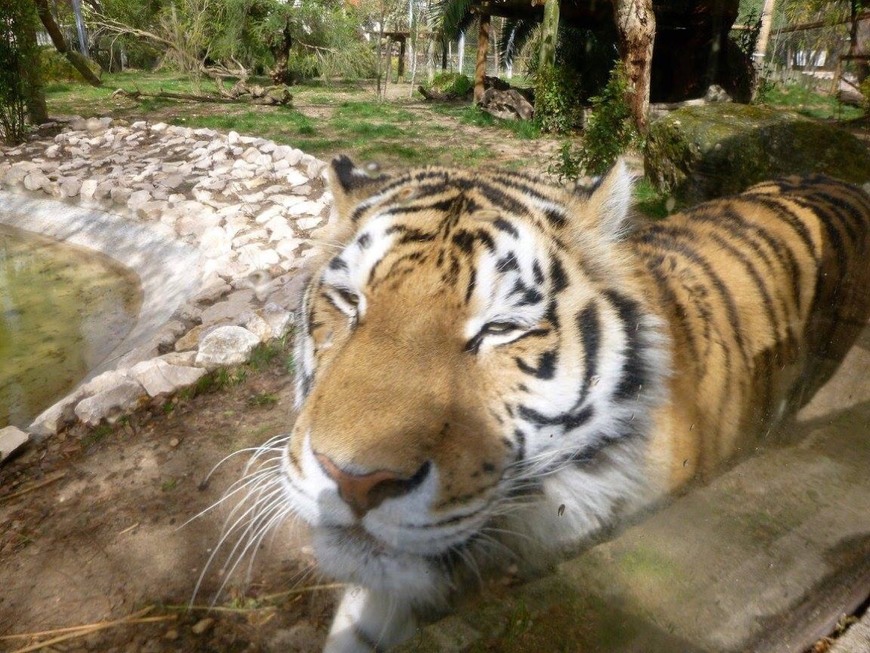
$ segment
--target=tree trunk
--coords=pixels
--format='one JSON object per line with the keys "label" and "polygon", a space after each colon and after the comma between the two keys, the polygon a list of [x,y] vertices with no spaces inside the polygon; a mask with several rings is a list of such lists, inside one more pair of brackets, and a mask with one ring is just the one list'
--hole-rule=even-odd
{"label": "tree trunk", "polygon": [[57,50],[66,57],[69,62],[73,65],[83,78],[86,81],[93,86],[98,87],[102,85],[101,81],[88,66],[87,61],[80,53],[69,49],[61,32],[52,14],[47,0],[34,0],[41,21]]}
{"label": "tree trunk", "polygon": [[484,91],[484,81],[486,73],[486,61],[489,45],[489,41],[491,29],[491,16],[488,14],[480,14],[479,19],[477,53],[475,70],[474,91],[473,100],[475,104],[482,102]]}
{"label": "tree trunk", "polygon": [[560,9],[559,0],[546,0],[544,7],[543,27],[542,25],[543,34],[538,63],[539,69],[555,66],[555,58],[558,35]]}
{"label": "tree trunk", "polygon": [[[867,54],[863,47],[867,34],[867,28],[861,29],[861,20],[859,20],[859,4],[862,4],[860,0],[851,0],[851,13],[850,40],[849,55]],[[859,86],[870,74],[870,65],[866,59],[862,60],[856,60],[856,66],[855,71]]]}
{"label": "tree trunk", "polygon": [[635,125],[642,135],[647,132],[650,88],[651,67],[656,24],[652,8],[652,0],[616,0],[614,6],[619,50],[628,82],[627,100],[634,119]]}
{"label": "tree trunk", "polygon": [[405,74],[406,61],[405,63],[406,55],[406,37],[398,37],[399,45],[399,50],[397,68],[397,83],[402,82]]}
{"label": "tree trunk", "polygon": [[760,18],[760,29],[756,44],[753,60],[756,70],[760,74],[764,62],[772,24],[772,20],[775,7],[775,0],[765,0]]}
{"label": "tree trunk", "polygon": [[27,108],[29,122],[35,126],[49,121],[41,75],[39,49],[37,43],[35,27],[35,17],[29,14],[28,19],[22,27],[21,32],[23,51],[29,54],[29,58],[24,60],[21,72],[25,82],[26,94],[25,100]]}

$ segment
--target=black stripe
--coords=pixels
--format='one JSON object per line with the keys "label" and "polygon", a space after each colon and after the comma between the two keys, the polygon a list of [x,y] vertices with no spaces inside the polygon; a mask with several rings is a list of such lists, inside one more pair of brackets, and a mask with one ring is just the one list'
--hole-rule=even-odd
{"label": "black stripe", "polygon": [[518,428],[514,430],[514,436],[516,440],[517,448],[517,453],[516,460],[519,461],[524,460],[526,455],[526,435],[522,430]]}
{"label": "black stripe", "polygon": [[553,294],[557,294],[568,288],[568,282],[567,275],[561,262],[555,255],[551,260],[550,268],[551,284],[551,290]]}
{"label": "black stripe", "polygon": [[743,337],[742,327],[734,298],[729,289],[718,274],[714,271],[710,263],[695,246],[697,235],[692,231],[683,227],[663,223],[659,223],[639,235],[639,241],[652,245],[660,247],[675,254],[682,256],[702,270],[723,301],[729,324],[731,328],[731,334],[740,350],[745,363],[749,366],[751,357]]}
{"label": "black stripe", "polygon": [[564,413],[551,417],[546,416],[539,412],[524,405],[519,405],[519,413],[522,418],[538,426],[564,426],[567,430],[571,430],[580,426],[589,421],[594,416],[594,410],[592,406],[587,406],[575,413]]}
{"label": "black stripe", "polygon": [[770,196],[758,194],[746,195],[746,199],[759,203],[772,211],[774,217],[789,225],[804,244],[809,254],[813,258],[814,262],[818,264],[818,258],[815,253],[815,247],[810,233],[800,217],[789,208],[783,205],[778,196]]}
{"label": "black stripe", "polygon": [[500,272],[506,272],[520,269],[516,256],[513,252],[508,252],[505,256],[497,260],[496,269]]}
{"label": "black stripe", "polygon": [[329,268],[332,270],[348,270],[348,263],[339,257],[334,257],[329,264]]}
{"label": "black stripe", "polygon": [[465,303],[468,304],[470,300],[476,285],[476,270],[474,267],[470,267],[469,278],[465,296]]}
{"label": "black stripe", "polygon": [[[698,211],[687,212],[693,222],[705,222],[725,229],[735,239],[740,241],[750,248],[773,270],[772,262],[769,256],[759,244],[759,239],[766,244],[770,252],[785,271],[789,279],[796,307],[800,311],[801,301],[801,293],[802,269],[798,264],[788,243],[778,238],[762,226],[744,219],[740,211],[730,202],[716,210]],[[749,207],[740,207],[745,210]]]}
{"label": "black stripe", "polygon": [[371,243],[371,238],[370,234],[366,233],[360,236],[357,241],[358,247],[362,250],[366,249]]}
{"label": "black stripe", "polygon": [[555,349],[541,353],[538,359],[536,367],[528,365],[525,361],[518,357],[514,359],[520,370],[537,378],[545,380],[549,380],[553,378],[558,357],[558,353]]}
{"label": "black stripe", "polygon": [[597,358],[600,345],[600,328],[598,310],[595,302],[591,302],[579,312],[576,319],[581,336],[581,340],[584,353],[584,379],[579,401],[583,400],[588,393],[593,379],[597,371]]}
{"label": "black stripe", "polygon": [[497,229],[503,232],[507,233],[515,238],[519,238],[519,232],[510,222],[500,217],[493,222],[493,226]]}
{"label": "black stripe", "polygon": [[616,389],[614,396],[620,400],[636,397],[638,393],[647,382],[648,371],[643,355],[640,326],[642,315],[639,304],[635,301],[608,288],[603,294],[616,308],[620,320],[623,324],[626,343],[623,353],[624,360],[621,372],[621,377]]}
{"label": "black stripe", "polygon": [[543,271],[538,260],[536,258],[533,263],[532,269],[534,277],[535,282],[539,285],[543,284],[544,280],[545,280],[544,276]]}
{"label": "black stripe", "polygon": [[780,322],[777,318],[771,295],[767,286],[764,280],[751,260],[743,253],[719,235],[711,232],[710,236],[721,248],[729,253],[741,263],[751,277],[761,295],[766,315],[772,331],[778,338],[779,332],[779,326]]}

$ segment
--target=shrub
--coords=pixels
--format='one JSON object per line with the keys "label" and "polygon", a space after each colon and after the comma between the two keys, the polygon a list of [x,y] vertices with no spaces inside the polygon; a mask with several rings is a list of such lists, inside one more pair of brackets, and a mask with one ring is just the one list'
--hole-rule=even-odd
{"label": "shrub", "polygon": [[474,83],[468,76],[461,73],[452,73],[441,73],[436,75],[431,83],[430,88],[444,94],[462,98],[469,94],[473,91]]}
{"label": "shrub", "polygon": [[0,94],[0,138],[11,145],[23,141],[27,133],[26,123],[28,102],[35,102],[36,97],[41,91],[39,87],[39,57],[35,36],[36,18],[34,6],[30,0],[5,0],[0,6]]}
{"label": "shrub", "polygon": [[866,77],[860,84],[859,89],[864,99],[864,107],[865,113],[870,113],[870,77]]}
{"label": "shrub", "polygon": [[563,144],[558,160],[550,167],[550,172],[562,178],[575,179],[582,173],[589,175],[599,175],[607,171],[621,154],[631,147],[638,147],[642,145],[642,139],[634,124],[629,106],[626,100],[628,80],[620,63],[612,72],[609,80],[600,95],[591,99],[592,105],[591,115],[588,120],[583,140],[576,151],[570,143]]}
{"label": "shrub", "polygon": [[582,89],[576,74],[564,67],[552,66],[538,71],[535,88],[535,117],[543,132],[564,134],[582,127],[583,110],[582,105]]}

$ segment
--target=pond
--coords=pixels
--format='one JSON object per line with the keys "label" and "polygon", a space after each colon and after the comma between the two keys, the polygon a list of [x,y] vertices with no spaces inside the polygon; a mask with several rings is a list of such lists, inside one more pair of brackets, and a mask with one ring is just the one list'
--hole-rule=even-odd
{"label": "pond", "polygon": [[101,364],[132,329],[138,318],[143,298],[142,290],[137,276],[107,256],[85,248],[64,244],[11,227],[0,225],[0,428],[9,424],[24,428],[37,415],[73,388],[89,371]]}

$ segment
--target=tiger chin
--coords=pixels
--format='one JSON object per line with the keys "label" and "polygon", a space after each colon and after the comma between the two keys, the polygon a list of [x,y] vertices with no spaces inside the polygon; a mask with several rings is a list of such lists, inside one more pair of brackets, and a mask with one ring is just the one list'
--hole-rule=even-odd
{"label": "tiger chin", "polygon": [[506,566],[518,559],[541,561],[575,549],[591,536],[750,449],[758,438],[794,413],[833,372],[870,316],[870,198],[859,189],[825,177],[783,178],[646,225],[629,218],[633,180],[622,162],[591,187],[561,188],[524,173],[425,167],[390,176],[359,168],[342,156],[333,161],[329,173],[334,202],[323,258],[313,271],[299,314],[295,343],[297,419],[275,466],[284,507],[311,525],[316,556],[322,572],[347,584],[324,649],[330,653],[385,650],[412,637],[420,617],[446,609],[455,595],[473,587],[478,568]]}

